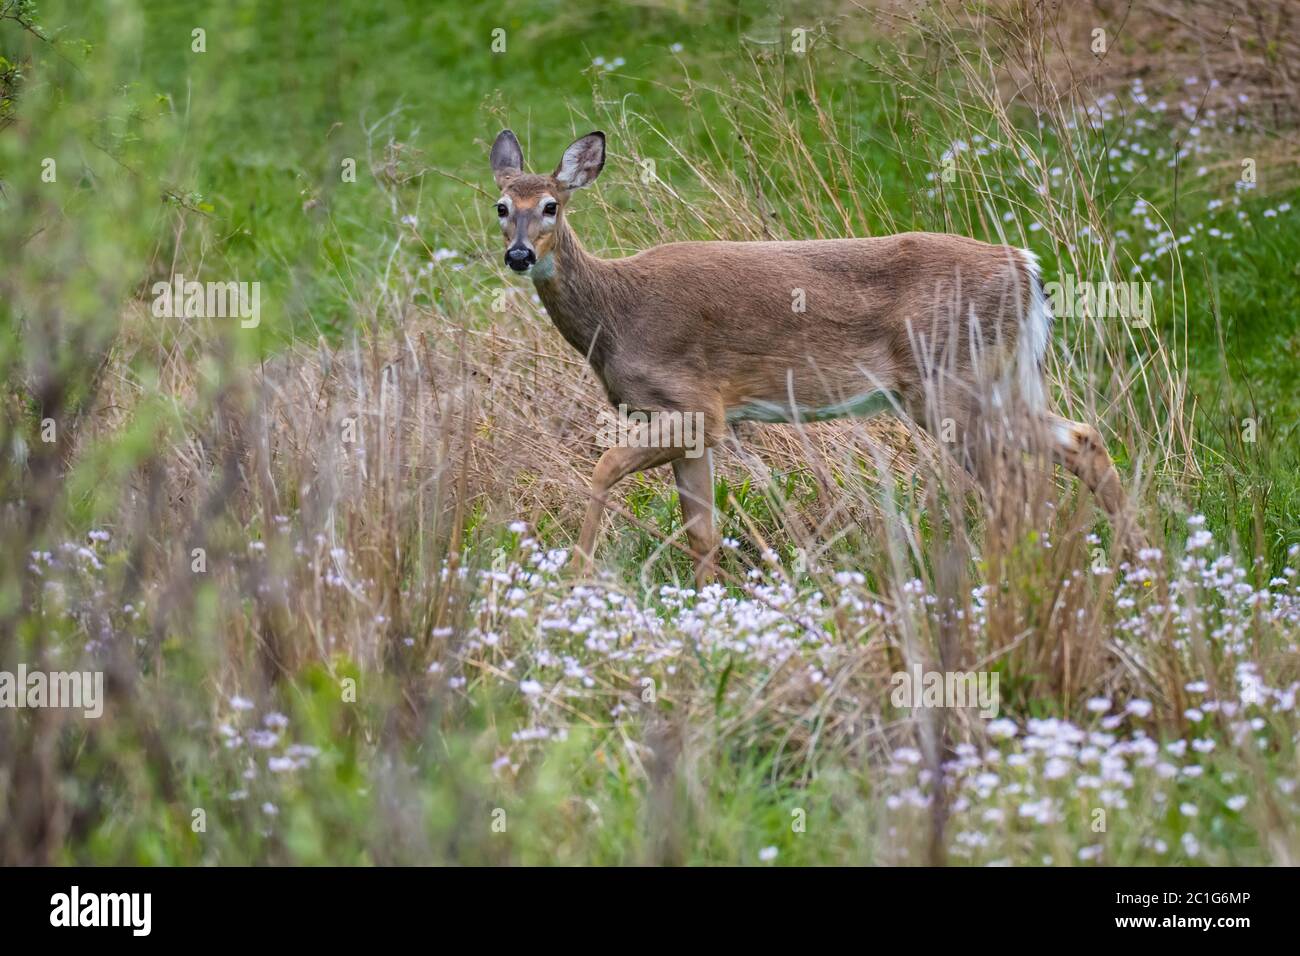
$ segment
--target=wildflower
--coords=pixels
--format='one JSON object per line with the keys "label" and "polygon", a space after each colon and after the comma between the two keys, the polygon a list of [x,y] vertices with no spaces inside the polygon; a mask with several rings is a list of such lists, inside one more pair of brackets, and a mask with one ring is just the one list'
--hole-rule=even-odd
{"label": "wildflower", "polygon": [[919,764],[922,756],[920,752],[914,748],[906,747],[899,747],[893,753],[893,759],[900,762],[913,765]]}
{"label": "wildflower", "polygon": [[1141,719],[1148,717],[1152,713],[1153,707],[1151,703],[1147,701],[1139,699],[1134,699],[1129,702],[1126,708],[1126,712]]}
{"label": "wildflower", "polygon": [[274,731],[252,730],[246,736],[248,742],[258,749],[269,749],[275,746],[279,741],[279,736]]}
{"label": "wildflower", "polygon": [[1009,719],[1003,718],[999,718],[989,722],[988,729],[989,734],[995,738],[1002,739],[1014,737],[1018,733],[1018,728],[1015,722]]}

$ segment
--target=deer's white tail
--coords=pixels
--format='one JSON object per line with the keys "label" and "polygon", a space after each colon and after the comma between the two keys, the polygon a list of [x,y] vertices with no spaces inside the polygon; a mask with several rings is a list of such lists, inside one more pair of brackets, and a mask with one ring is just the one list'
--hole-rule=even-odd
{"label": "deer's white tail", "polygon": [[1044,380],[1046,351],[1051,338],[1053,316],[1041,278],[1041,268],[1036,254],[1023,248],[1021,254],[1030,278],[1030,304],[1021,327],[1017,349],[1017,383],[1021,399],[1031,409],[1042,409],[1047,406]]}

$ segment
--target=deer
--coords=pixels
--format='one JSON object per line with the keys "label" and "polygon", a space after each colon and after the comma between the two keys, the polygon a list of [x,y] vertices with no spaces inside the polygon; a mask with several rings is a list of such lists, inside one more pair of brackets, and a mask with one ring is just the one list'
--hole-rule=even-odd
{"label": "deer", "polygon": [[1049,411],[1044,363],[1054,323],[1036,255],[1025,249],[950,234],[911,232],[875,237],[786,241],[689,241],[664,243],[622,258],[602,259],[586,250],[565,217],[574,193],[596,181],[606,162],[606,137],[596,130],[571,142],[550,175],[526,172],[521,145],[512,130],[502,129],[490,148],[490,167],[501,194],[495,210],[505,242],[504,265],[531,281],[557,332],[588,361],[612,406],[652,414],[701,416],[702,455],[679,441],[624,441],[603,451],[590,478],[589,500],[575,550],[578,572],[590,572],[611,489],[629,475],[666,464],[672,465],[698,589],[716,579],[719,541],[715,518],[713,455],[737,422],[804,422],[875,413],[886,405],[937,437],[940,423],[962,436],[953,444],[965,469],[986,482],[996,463],[979,455],[979,437],[1000,423],[1027,422],[1051,457],[1085,484],[1123,537],[1138,533],[1127,517],[1127,499],[1117,470],[1097,427]]}

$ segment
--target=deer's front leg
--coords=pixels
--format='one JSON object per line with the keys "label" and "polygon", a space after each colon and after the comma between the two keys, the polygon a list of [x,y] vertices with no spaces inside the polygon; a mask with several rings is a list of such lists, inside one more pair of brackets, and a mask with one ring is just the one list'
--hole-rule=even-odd
{"label": "deer's front leg", "polygon": [[711,450],[706,448],[698,457],[681,457],[672,462],[679,494],[685,528],[696,565],[696,587],[701,589],[715,578],[718,541],[714,518],[715,514],[714,488]]}
{"label": "deer's front leg", "polygon": [[593,473],[590,485],[591,497],[579,536],[576,562],[579,573],[589,573],[593,563],[595,546],[604,512],[607,494],[611,488],[628,475],[678,459],[685,453],[682,448],[630,447],[614,447],[608,449],[601,457]]}

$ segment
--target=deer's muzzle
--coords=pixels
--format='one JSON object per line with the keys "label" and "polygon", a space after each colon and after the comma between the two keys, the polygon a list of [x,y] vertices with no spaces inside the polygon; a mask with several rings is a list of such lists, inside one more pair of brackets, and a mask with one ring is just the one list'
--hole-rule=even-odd
{"label": "deer's muzzle", "polygon": [[524,272],[536,262],[536,255],[533,249],[523,246],[513,246],[506,251],[505,262],[510,268],[517,272]]}

